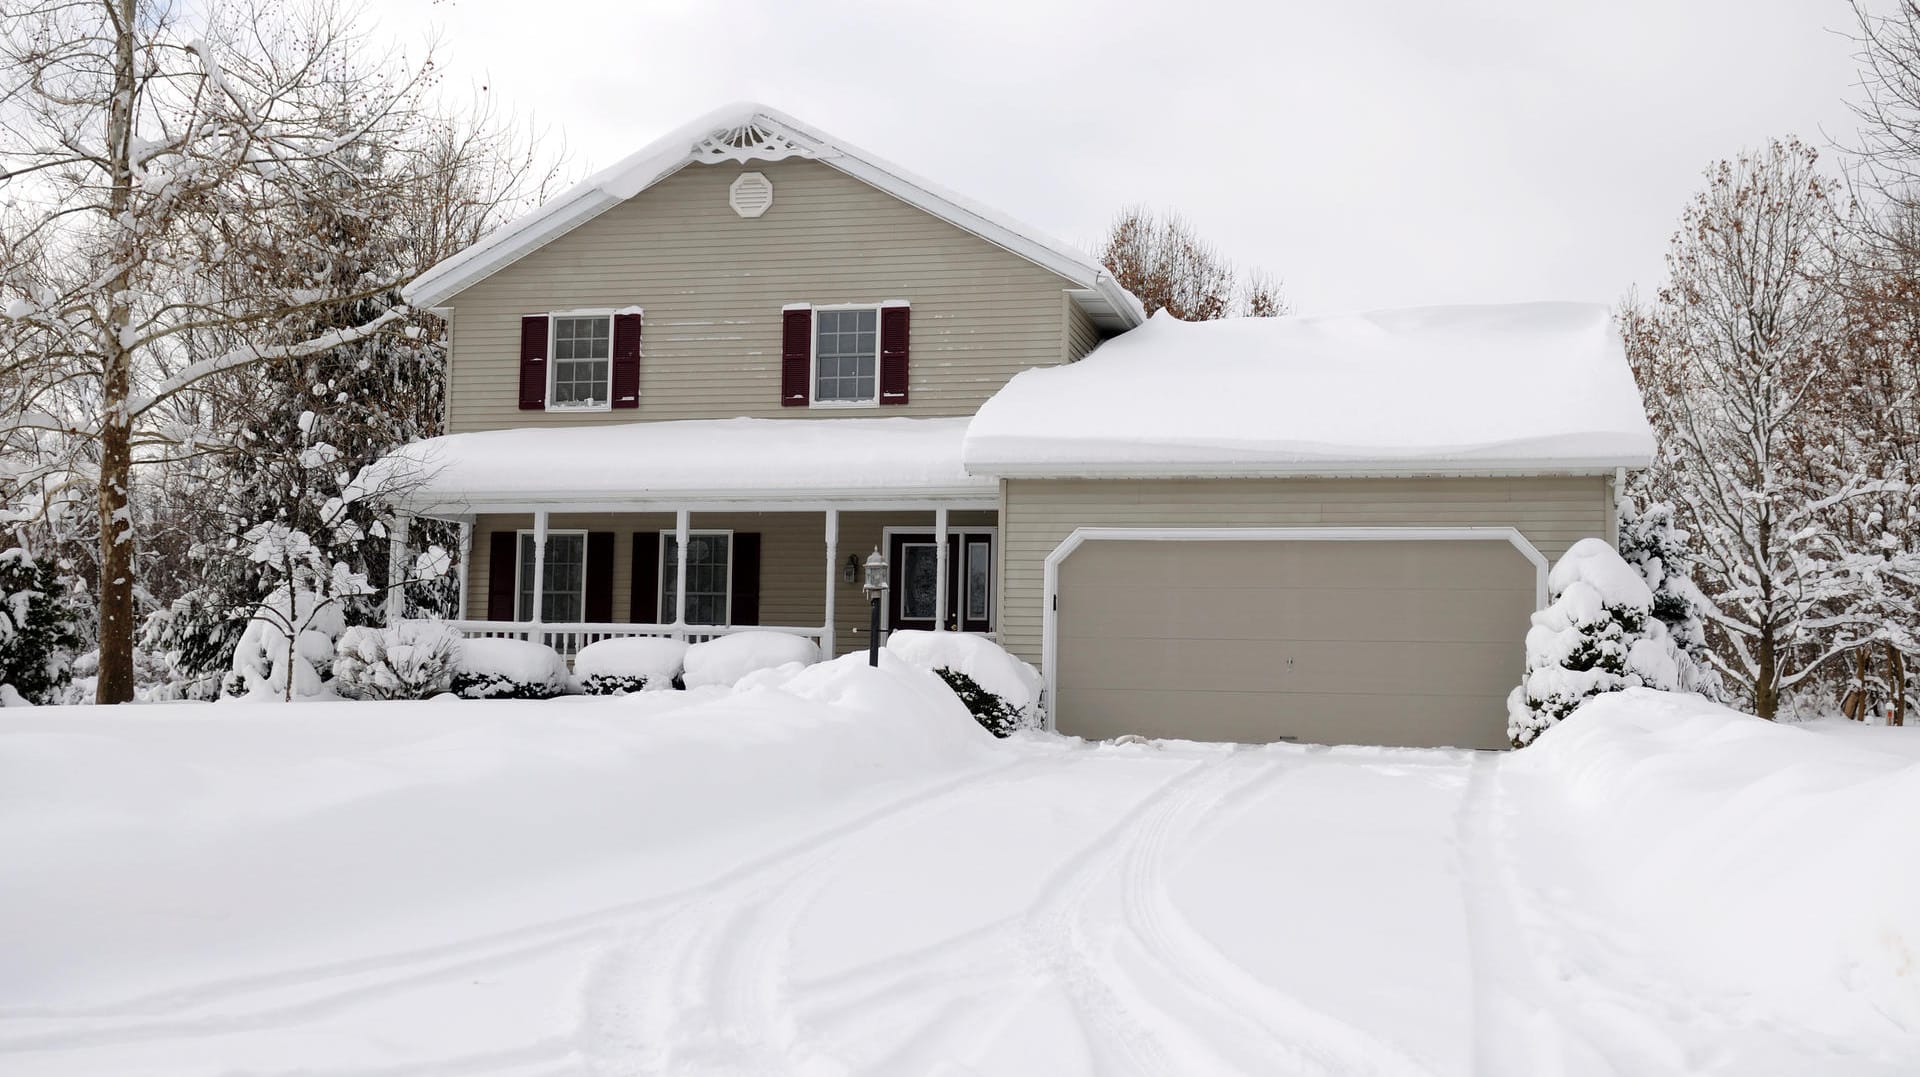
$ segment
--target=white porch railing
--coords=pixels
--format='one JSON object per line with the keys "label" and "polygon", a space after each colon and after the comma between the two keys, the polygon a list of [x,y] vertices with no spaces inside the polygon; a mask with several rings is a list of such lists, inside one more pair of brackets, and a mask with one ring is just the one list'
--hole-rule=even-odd
{"label": "white porch railing", "polygon": [[810,638],[817,646],[822,645],[825,631],[819,627],[769,626],[728,626],[608,623],[539,624],[515,621],[455,620],[453,626],[469,638],[509,638],[541,642],[564,655],[573,655],[588,644],[604,639],[634,637],[663,637],[681,639],[691,643],[703,642],[730,634],[748,631],[780,632]]}

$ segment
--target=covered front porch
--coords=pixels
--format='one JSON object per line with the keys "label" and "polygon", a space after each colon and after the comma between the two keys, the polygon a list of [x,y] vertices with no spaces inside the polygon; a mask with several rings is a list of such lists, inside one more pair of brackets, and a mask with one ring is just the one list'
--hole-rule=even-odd
{"label": "covered front porch", "polygon": [[661,635],[695,643],[745,629],[785,632],[813,639],[828,656],[867,648],[871,607],[863,593],[860,566],[876,548],[890,561],[891,586],[881,608],[883,632],[899,627],[992,632],[998,593],[997,511],[989,504],[956,502],[851,507],[722,506],[631,512],[526,511],[478,514],[462,521],[458,626],[467,636],[536,639],[567,655],[600,638]]}
{"label": "covered front porch", "polygon": [[[407,512],[458,523],[459,628],[470,636],[534,639],[568,655],[601,638],[663,636],[697,642],[748,629],[804,635],[830,656],[865,649],[871,637],[861,566],[877,548],[892,566],[881,627],[994,633],[1000,598],[998,483],[967,475],[958,462],[964,419],[709,420],[487,431],[433,439],[404,449],[391,470]],[[396,559],[407,543],[405,524],[395,531]]]}

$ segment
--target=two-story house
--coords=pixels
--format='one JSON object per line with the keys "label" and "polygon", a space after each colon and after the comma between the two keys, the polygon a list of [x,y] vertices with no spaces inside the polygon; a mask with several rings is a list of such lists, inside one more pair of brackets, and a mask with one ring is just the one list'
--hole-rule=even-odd
{"label": "two-story house", "polygon": [[1527,615],[1544,600],[1546,561],[1584,535],[1611,535],[1614,471],[1646,462],[1652,442],[1616,337],[1598,308],[1552,305],[1189,325],[1153,318],[1093,259],[777,112],[746,104],[708,115],[611,167],[416,279],[406,297],[449,320],[448,435],[411,446],[406,508],[461,523],[461,622],[468,633],[541,639],[565,651],[607,635],[668,634],[697,639],[755,626],[808,635],[830,655],[868,646],[861,564],[877,549],[891,565],[883,627],[984,632],[1044,669],[1052,718],[1072,733],[1498,746],[1505,743],[1501,699],[1518,679]]}

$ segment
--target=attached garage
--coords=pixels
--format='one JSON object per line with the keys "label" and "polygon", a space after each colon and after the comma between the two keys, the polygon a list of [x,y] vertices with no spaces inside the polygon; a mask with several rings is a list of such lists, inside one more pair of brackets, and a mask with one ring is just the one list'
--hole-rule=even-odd
{"label": "attached garage", "polygon": [[1524,628],[1544,586],[1545,560],[1513,529],[1380,529],[1080,530],[1051,557],[1053,721],[1061,732],[1098,739],[1123,735],[1241,742],[1272,741],[1495,748],[1506,745],[1504,697],[1520,679]]}
{"label": "attached garage", "polygon": [[962,453],[968,472],[1001,479],[998,641],[1043,670],[1048,721],[1076,735],[1494,748],[1506,746],[1504,699],[1521,680],[1530,613],[1545,602],[1546,565],[1584,537],[1618,538],[1614,498],[1625,471],[1650,461],[1654,443],[1620,337],[1604,307],[1547,303],[1185,322],[1160,313],[1075,362],[1020,373],[970,421]]}

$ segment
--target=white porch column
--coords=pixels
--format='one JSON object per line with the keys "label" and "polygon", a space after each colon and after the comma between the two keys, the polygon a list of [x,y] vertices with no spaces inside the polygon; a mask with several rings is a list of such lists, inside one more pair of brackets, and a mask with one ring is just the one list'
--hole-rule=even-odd
{"label": "white porch column", "polygon": [[534,513],[533,573],[530,614],[527,619],[533,626],[530,638],[536,642],[545,642],[542,627],[544,616],[544,571],[549,515],[544,509]]}
{"label": "white porch column", "polygon": [[690,538],[690,511],[682,509],[676,512],[675,539],[675,609],[674,624],[676,628],[675,638],[684,640],[686,636],[685,628],[686,624],[688,546]]}
{"label": "white porch column", "polygon": [[949,568],[948,535],[949,511],[943,507],[936,510],[935,536],[936,540],[936,566],[937,570],[934,632],[946,631],[946,621],[949,598],[947,585]]}
{"label": "white porch column", "polygon": [[469,616],[469,563],[471,558],[473,533],[473,521],[469,518],[461,521],[459,525],[458,540],[457,583],[458,587],[457,604],[457,619],[466,620]]}
{"label": "white porch column", "polygon": [[400,585],[406,574],[406,557],[409,541],[410,517],[397,514],[389,530],[388,587],[385,597],[385,620],[389,627],[404,618],[406,611],[405,587]]}
{"label": "white porch column", "polygon": [[834,508],[827,508],[824,513],[826,564],[823,635],[820,640],[824,659],[831,660],[835,655],[836,599],[838,568],[839,511]]}

